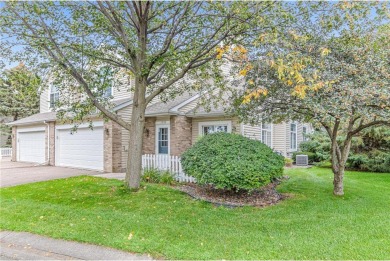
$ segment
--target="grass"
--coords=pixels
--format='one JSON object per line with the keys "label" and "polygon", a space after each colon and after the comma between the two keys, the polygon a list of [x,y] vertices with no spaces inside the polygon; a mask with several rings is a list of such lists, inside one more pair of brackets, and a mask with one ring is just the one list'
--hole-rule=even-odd
{"label": "grass", "polygon": [[345,197],[332,197],[332,177],[330,169],[312,168],[310,169],[291,169],[286,172],[291,178],[279,187],[280,192],[290,193],[294,196],[277,205],[261,209],[252,207],[230,209],[222,207],[216,207],[208,203],[193,200],[184,194],[162,185],[147,184],[143,189],[135,193],[129,193],[119,181],[85,176],[31,184],[1,189],[0,229],[5,230],[26,231],[53,237],[92,243],[140,253],[149,253],[156,257],[163,257],[169,259],[390,259],[390,173],[380,174],[356,172],[347,172],[345,180]]}

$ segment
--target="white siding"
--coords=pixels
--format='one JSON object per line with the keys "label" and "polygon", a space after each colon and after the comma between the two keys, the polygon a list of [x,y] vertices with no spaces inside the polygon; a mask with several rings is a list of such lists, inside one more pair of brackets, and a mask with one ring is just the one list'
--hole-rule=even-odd
{"label": "white siding", "polygon": [[[127,164],[128,152],[128,146],[130,137],[129,136],[129,131],[124,128],[122,128],[121,133],[121,140],[122,144],[121,148],[122,152],[121,158],[122,168],[126,168]],[[132,111],[132,106],[130,103],[130,105],[122,109],[118,110],[117,114],[125,121],[129,123],[131,123]],[[155,97],[149,104],[149,106],[156,103],[160,101],[159,97]]]}
{"label": "white siding", "polygon": [[115,77],[115,87],[114,85],[112,96],[113,94],[113,100],[115,100],[127,98],[132,98],[133,94],[131,89],[134,85],[134,78],[129,75],[128,71],[122,70],[116,74]]}
{"label": "white siding", "polygon": [[284,123],[274,124],[273,125],[273,147],[275,151],[277,151],[281,152],[283,156],[286,156],[287,142],[287,138],[286,129],[287,124],[283,122]]}
{"label": "white siding", "polygon": [[304,124],[300,123],[297,123],[297,144],[298,142],[297,148],[299,151],[299,145],[303,140],[303,128]]}
{"label": "white siding", "polygon": [[50,112],[49,111],[49,91],[47,87],[46,88],[45,86],[40,95],[40,113]]}
{"label": "white siding", "polygon": [[243,124],[242,125],[242,135],[249,138],[259,140],[261,140],[261,126],[257,125],[251,126],[253,125]]}
{"label": "white siding", "polygon": [[[122,168],[126,168],[127,164],[128,153],[129,135],[129,131],[123,128],[122,127],[121,134],[122,146],[121,151],[122,149],[121,158]],[[132,110],[132,106],[130,105],[118,111],[118,115],[125,121],[130,123],[131,121]]]}
{"label": "white siding", "polygon": [[180,112],[185,113],[186,113],[194,109],[195,109],[198,104],[198,100],[200,99],[194,99],[196,100],[192,101],[180,108],[179,109]]}
{"label": "white siding", "polygon": [[123,82],[127,84],[120,84],[120,85],[113,88],[113,100],[115,100],[127,98],[131,99],[133,95],[132,91],[131,93],[131,88],[132,88],[134,84],[133,80],[124,81],[125,81]]}

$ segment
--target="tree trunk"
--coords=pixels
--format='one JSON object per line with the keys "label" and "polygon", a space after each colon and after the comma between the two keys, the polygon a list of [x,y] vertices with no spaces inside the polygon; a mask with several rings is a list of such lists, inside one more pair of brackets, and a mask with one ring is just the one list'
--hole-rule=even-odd
{"label": "tree trunk", "polygon": [[[344,194],[344,186],[343,181],[345,168],[349,153],[350,149],[352,136],[347,135],[349,137],[345,140],[344,145],[341,150],[335,139],[332,142],[332,170],[334,175],[334,179],[333,181],[334,187],[333,194],[337,196],[343,196]],[[339,155],[337,155],[337,154],[339,150]]]}
{"label": "tree trunk", "polygon": [[130,133],[130,138],[128,152],[127,167],[125,179],[126,184],[129,188],[134,189],[138,189],[140,186],[140,182],[142,170],[142,156],[143,138],[143,134],[145,122],[145,106],[133,106]]}
{"label": "tree trunk", "polygon": [[343,183],[344,171],[345,167],[339,167],[337,171],[334,171],[333,169],[334,177],[334,182],[333,180],[334,187],[333,194],[337,196],[342,196],[344,195],[344,191],[343,189],[344,187]]}

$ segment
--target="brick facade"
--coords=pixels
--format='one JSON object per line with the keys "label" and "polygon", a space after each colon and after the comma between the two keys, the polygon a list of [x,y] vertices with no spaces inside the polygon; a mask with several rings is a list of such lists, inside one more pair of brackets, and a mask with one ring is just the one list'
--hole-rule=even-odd
{"label": "brick facade", "polygon": [[170,154],[175,156],[179,156],[192,145],[192,119],[184,116],[172,116],[170,119],[170,133],[171,131],[170,140]]}
{"label": "brick facade", "polygon": [[55,166],[55,139],[56,135],[55,131],[55,122],[50,122],[49,125],[49,141],[50,147],[49,151],[50,151],[49,155],[49,159],[48,164],[52,166]]}
{"label": "brick facade", "polygon": [[156,138],[155,134],[156,130],[156,118],[154,117],[149,117],[145,119],[145,124],[144,133],[143,138],[144,136],[143,145],[143,154],[155,154],[155,142]]}
{"label": "brick facade", "polygon": [[122,142],[121,127],[115,122],[110,121],[104,123],[104,172],[122,172],[121,160],[122,146]]}
{"label": "brick facade", "polygon": [[11,161],[17,161],[17,133],[16,135],[17,131],[17,127],[15,126],[13,126],[12,129],[12,154]]}
{"label": "brick facade", "polygon": [[55,164],[55,135],[56,137],[55,128],[55,122],[51,122],[46,125],[45,132],[45,162],[49,165],[54,166]]}
{"label": "brick facade", "polygon": [[[171,116],[169,121],[170,127],[170,155],[179,156],[188,148],[192,145],[192,140],[191,136],[192,132],[192,119],[184,116]],[[156,117],[148,117],[145,121],[144,137],[143,146],[143,154],[156,154]]]}

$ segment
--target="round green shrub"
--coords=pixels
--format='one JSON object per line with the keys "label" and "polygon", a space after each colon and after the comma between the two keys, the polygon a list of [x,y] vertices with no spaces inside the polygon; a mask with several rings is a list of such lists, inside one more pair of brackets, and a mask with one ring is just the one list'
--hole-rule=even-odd
{"label": "round green shrub", "polygon": [[270,183],[275,178],[282,177],[284,164],[284,157],[280,156],[267,146],[259,141],[250,139],[237,134],[224,133],[220,132],[204,136],[191,147],[183,153],[181,160],[183,169],[186,174],[195,177],[199,185],[210,185],[217,189],[233,190],[236,191],[243,190],[250,191]]}

